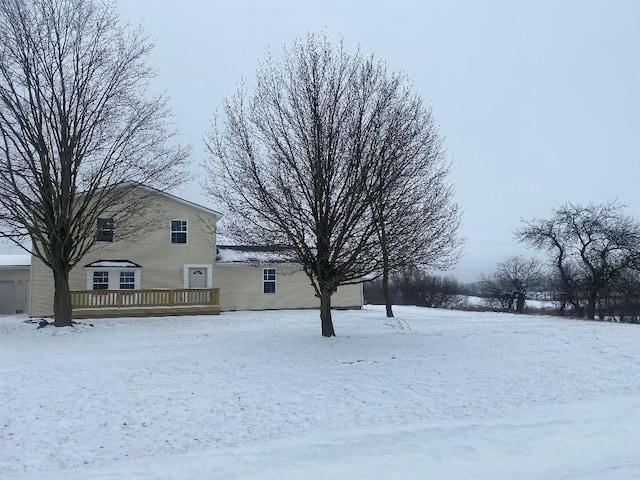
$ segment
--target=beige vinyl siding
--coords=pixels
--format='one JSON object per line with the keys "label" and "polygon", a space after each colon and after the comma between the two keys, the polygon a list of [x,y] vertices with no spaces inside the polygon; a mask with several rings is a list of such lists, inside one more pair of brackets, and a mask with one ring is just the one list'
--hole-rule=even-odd
{"label": "beige vinyl siding", "polygon": [[31,264],[31,291],[29,313],[32,316],[48,316],[53,314],[53,303],[54,295],[53,276],[51,270],[47,267],[38,259],[32,256]]}
{"label": "beige vinyl siding", "polygon": [[15,313],[28,312],[28,299],[30,287],[30,270],[28,266],[17,266],[15,267],[6,267],[0,268],[0,281],[6,281],[13,282],[15,293],[14,305],[15,307]]}
{"label": "beige vinyl siding", "polygon": [[[237,264],[217,264],[214,270],[214,287],[220,288],[221,311],[306,308],[318,308],[320,304],[307,276],[300,268],[295,266],[267,265],[256,266]],[[360,308],[362,304],[362,284],[341,286],[332,298],[332,308]],[[263,268],[276,268],[276,293],[263,293]]]}
{"label": "beige vinyl siding", "polygon": [[[141,266],[140,275],[140,289],[172,289],[184,287],[184,265],[213,265],[215,258],[215,216],[211,213],[158,194],[158,202],[162,202],[157,221],[157,229],[141,235],[134,244],[118,236],[118,224],[115,225],[114,242],[98,242],[95,249],[84,257],[70,273],[70,290],[86,290],[88,285],[86,265],[97,260],[128,260]],[[53,277],[50,270],[34,257],[32,263],[32,291],[31,316],[47,316],[53,314]],[[171,244],[171,220],[187,220],[187,244]],[[117,268],[105,269],[110,271],[110,275],[119,275]]]}

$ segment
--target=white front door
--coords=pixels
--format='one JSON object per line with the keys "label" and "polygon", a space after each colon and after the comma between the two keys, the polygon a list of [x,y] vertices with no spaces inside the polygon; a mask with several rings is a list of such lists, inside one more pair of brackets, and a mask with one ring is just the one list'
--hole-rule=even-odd
{"label": "white front door", "polygon": [[207,288],[207,277],[206,273],[207,273],[205,268],[189,268],[189,288]]}

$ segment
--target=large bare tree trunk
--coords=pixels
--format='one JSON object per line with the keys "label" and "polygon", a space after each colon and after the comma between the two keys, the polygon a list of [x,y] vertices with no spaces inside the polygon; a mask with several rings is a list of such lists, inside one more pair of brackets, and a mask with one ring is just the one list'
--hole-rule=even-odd
{"label": "large bare tree trunk", "polygon": [[322,288],[320,300],[321,302],[320,311],[321,321],[322,335],[325,337],[330,337],[335,336],[335,333],[332,320],[331,309],[331,298],[332,292],[325,286]]}
{"label": "large bare tree trunk", "polygon": [[54,306],[55,326],[59,327],[72,326],[72,311],[71,298],[69,284],[69,272],[62,269],[54,269],[53,273],[54,275],[55,292],[54,297]]}

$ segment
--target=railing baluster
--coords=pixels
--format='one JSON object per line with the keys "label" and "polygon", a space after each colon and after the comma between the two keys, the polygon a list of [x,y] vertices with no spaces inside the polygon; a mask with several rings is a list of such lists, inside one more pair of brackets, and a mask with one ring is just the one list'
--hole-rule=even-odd
{"label": "railing baluster", "polygon": [[141,307],[176,306],[211,305],[219,305],[219,289],[214,287],[209,289],[184,289],[164,290],[160,289],[154,290],[80,290],[71,292],[72,307],[76,309],[83,308],[108,308]]}

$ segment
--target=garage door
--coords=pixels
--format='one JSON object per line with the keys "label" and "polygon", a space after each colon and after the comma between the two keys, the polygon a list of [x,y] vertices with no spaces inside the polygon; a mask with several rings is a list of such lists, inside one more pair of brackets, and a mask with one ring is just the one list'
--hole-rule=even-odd
{"label": "garage door", "polygon": [[15,314],[15,285],[13,281],[0,281],[0,314]]}

